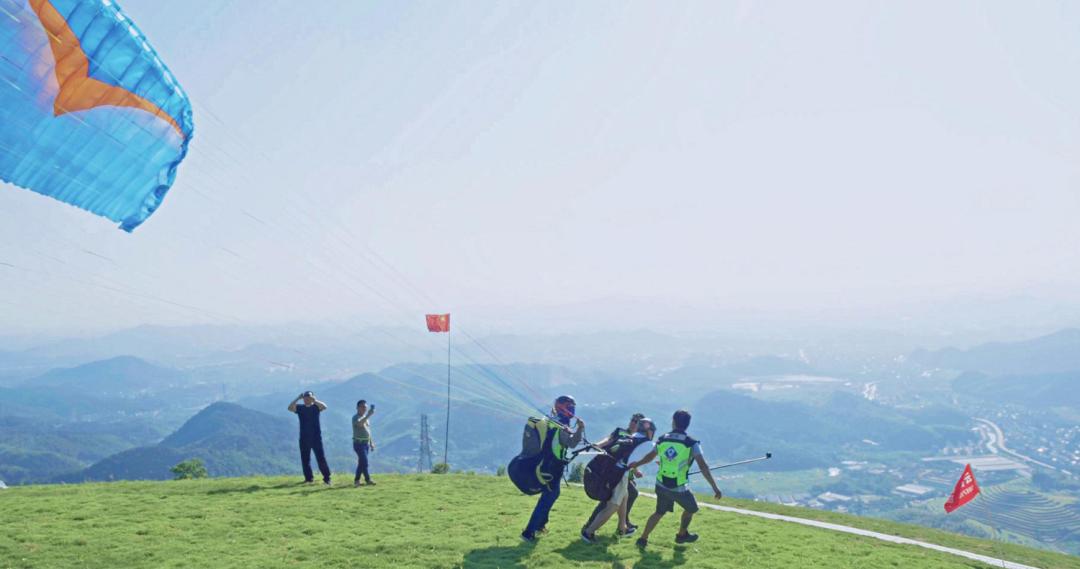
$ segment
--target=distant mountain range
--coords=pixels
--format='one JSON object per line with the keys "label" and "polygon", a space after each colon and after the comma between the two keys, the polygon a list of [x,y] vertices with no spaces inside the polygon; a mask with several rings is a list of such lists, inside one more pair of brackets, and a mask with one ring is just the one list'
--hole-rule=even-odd
{"label": "distant mountain range", "polygon": [[960,396],[994,402],[1042,408],[1080,408],[1080,329],[1065,329],[1052,334],[1020,342],[983,344],[967,350],[948,349],[931,352],[921,351],[912,354],[911,361],[923,366],[963,371],[952,383],[953,390]]}
{"label": "distant mountain range", "polygon": [[220,397],[220,389],[214,384],[209,389],[184,372],[152,364],[144,360],[128,355],[76,366],[56,369],[6,388],[0,388],[0,415],[35,417],[39,419],[75,421],[98,420],[111,421],[143,414],[158,414],[165,409],[182,407],[187,409],[201,407]]}
{"label": "distant mountain range", "polygon": [[[258,383],[318,380],[322,378],[344,379],[365,371],[380,369],[403,362],[439,362],[444,346],[429,337],[419,318],[415,327],[300,325],[252,327],[234,326],[142,326],[92,337],[60,338],[32,342],[0,338],[0,386],[41,375],[51,369],[124,356],[136,357],[165,367],[181,369],[208,382],[231,384],[236,381]],[[778,325],[767,322],[758,327],[752,317],[745,315],[735,319],[712,320],[714,325],[684,332],[650,330],[639,324],[627,326],[600,317],[594,321],[604,330],[584,329],[562,333],[544,333],[531,329],[455,336],[455,345],[476,361],[487,364],[511,362],[603,370],[609,373],[636,374],[644,370],[656,372],[694,365],[722,365],[770,354],[798,354],[805,349],[808,359],[823,372],[827,361],[835,366],[842,353],[855,360],[868,354],[889,355],[910,351],[919,342],[903,333],[829,327],[771,330]],[[619,312],[620,318],[634,318],[639,312]],[[634,303],[641,310],[648,303]],[[925,345],[941,346],[939,341]]]}
{"label": "distant mountain range", "polygon": [[819,372],[805,362],[774,356],[759,356],[728,364],[718,365],[687,365],[660,375],[660,381],[677,385],[705,387],[711,389],[719,387],[723,384],[746,378],[788,375],[812,375]]}
{"label": "distant mountain range", "polygon": [[[48,479],[68,481],[171,477],[168,468],[187,458],[202,457],[213,475],[296,472],[296,419],[284,409],[301,390],[311,388],[331,407],[322,419],[328,455],[335,470],[347,470],[353,465],[349,423],[357,399],[363,398],[378,405],[374,426],[379,448],[373,459],[378,469],[404,471],[416,468],[420,415],[428,415],[436,457],[444,444],[446,368],[441,364],[401,364],[340,380],[301,384],[296,378],[281,383],[292,387],[265,395],[252,395],[277,385],[250,378],[230,385],[232,399],[244,405],[214,402],[226,394],[205,368],[179,369],[127,355],[49,371],[0,391],[0,416],[9,421],[0,444],[0,476],[11,482]],[[708,441],[711,456],[733,458],[776,452],[771,469],[817,468],[834,462],[842,453],[873,441],[884,451],[930,451],[971,437],[969,417],[939,408],[899,410],[840,391],[813,400],[775,401],[730,391],[725,383],[745,377],[824,373],[799,357],[750,356],[728,362],[702,361],[669,369],[622,374],[535,364],[486,365],[463,361],[451,368],[452,404],[449,447],[451,460],[457,467],[494,470],[518,452],[519,434],[526,416],[543,412],[552,397],[566,393],[578,398],[579,410],[589,423],[589,436],[597,440],[638,409],[655,417],[663,429],[673,410],[686,406],[696,413],[693,431]],[[1080,365],[1080,330],[1067,330],[1030,341],[911,354],[917,365],[966,370],[953,385],[959,391],[1036,405],[1075,405]],[[250,344],[231,353],[240,362],[275,356],[278,348],[269,344]],[[75,436],[80,430],[110,424],[113,431]],[[659,338],[640,333],[638,350]],[[137,437],[114,432],[127,424]],[[224,365],[210,369],[238,369]]]}
{"label": "distant mountain range", "polygon": [[[824,407],[763,401],[721,389],[688,406],[642,402],[589,410],[590,436],[594,441],[625,421],[633,410],[644,410],[664,426],[675,407],[688,407],[696,413],[691,432],[706,441],[709,456],[717,459],[775,453],[776,458],[768,466],[775,471],[830,465],[847,445],[863,446],[862,439],[871,439],[891,450],[926,450],[969,435],[966,417],[952,412],[924,411],[913,416],[846,394],[839,394]],[[37,457],[23,457],[22,470],[0,474],[14,483],[45,470],[75,470],[52,479],[59,482],[171,478],[170,468],[183,460],[200,457],[214,476],[293,473],[299,470],[296,461],[296,424],[278,400],[280,411],[272,415],[228,403],[214,403],[193,416],[183,426],[156,445],[133,448],[102,458],[89,467],[76,470],[78,462],[63,462],[63,451]],[[323,391],[320,397],[334,409],[323,416],[324,438],[336,472],[347,471],[352,465],[348,428],[349,402],[359,391],[382,403],[376,417],[377,459],[381,469],[408,471],[415,464],[418,432],[416,417],[424,411],[431,415],[436,450],[442,447],[443,402],[437,397],[418,398],[406,392],[394,393],[379,376],[366,375]],[[450,454],[457,467],[492,470],[504,464],[519,450],[519,435],[525,416],[492,414],[482,403],[454,402]]]}
{"label": "distant mountain range", "polygon": [[[819,403],[768,401],[718,388],[717,382],[739,377],[814,372],[805,362],[776,357],[757,357],[732,365],[687,367],[657,379],[642,376],[629,378],[527,363],[506,366],[454,365],[451,377],[453,399],[449,446],[451,461],[458,467],[493,471],[517,453],[525,417],[543,412],[549,403],[540,399],[568,392],[578,398],[579,410],[589,423],[589,437],[597,440],[638,410],[653,416],[664,429],[673,410],[686,406],[697,413],[693,431],[708,441],[711,456],[727,458],[775,452],[772,469],[794,469],[830,465],[848,444],[863,447],[870,438],[884,449],[928,451],[971,436],[967,417],[952,412],[900,411],[839,391]],[[59,420],[130,421],[152,416],[156,425],[168,424],[176,416],[183,425],[156,444],[145,446],[145,440],[116,440],[109,456],[84,457],[75,462],[56,462],[72,448],[60,438],[7,449],[23,471],[11,480],[42,479],[41,472],[52,472],[56,481],[170,478],[169,467],[188,458],[203,458],[213,476],[296,472],[296,419],[285,408],[301,389],[265,396],[240,398],[245,407],[231,403],[211,403],[214,397],[186,374],[127,356],[45,373],[0,396],[0,413],[40,421],[44,416]],[[349,420],[360,397],[378,405],[373,427],[379,447],[373,459],[378,469],[404,471],[416,468],[420,415],[428,414],[435,451],[445,444],[445,367],[437,364],[404,364],[342,380],[307,385],[330,407],[322,417],[324,439],[332,467],[340,472],[353,466]],[[38,452],[54,452],[57,457],[26,454]]]}
{"label": "distant mountain range", "polygon": [[[240,375],[245,379],[275,378],[287,370],[298,371],[309,378],[346,377],[362,369],[384,367],[400,361],[422,360],[430,354],[415,347],[417,337],[426,340],[422,326],[412,330],[396,328],[368,328],[344,331],[339,327],[304,325],[272,327],[213,326],[209,325],[168,327],[147,325],[97,336],[56,339],[23,350],[0,349],[0,382],[11,382],[8,378],[25,379],[35,377],[56,367],[67,367],[124,356],[131,356],[169,367],[190,370],[209,381],[229,382],[230,377]],[[401,341],[411,337],[415,342]]]}
{"label": "distant mountain range", "polygon": [[967,397],[991,401],[1043,408],[1065,408],[1080,409],[1080,371],[1073,372],[994,376],[973,372],[962,374],[953,381],[953,389]]}
{"label": "distant mountain range", "polygon": [[766,401],[726,390],[719,390],[706,395],[690,408],[696,413],[690,431],[706,440],[707,448],[723,457],[757,456],[774,451],[776,459],[769,465],[773,471],[827,466],[846,452],[846,447],[867,448],[866,439],[889,451],[926,451],[944,446],[947,442],[970,440],[970,419],[963,414],[941,408],[902,411],[879,404],[850,393],[836,392],[822,405],[808,405],[803,403]]}
{"label": "distant mountain range", "polygon": [[1080,329],[1069,328],[1051,334],[1020,342],[997,342],[984,344],[965,350],[950,348],[934,351],[919,350],[911,354],[910,360],[924,366],[996,375],[1017,374],[1043,374],[1075,371],[1080,370]]}
{"label": "distant mountain range", "polygon": [[59,388],[65,391],[91,395],[95,397],[130,396],[145,393],[151,393],[181,386],[188,378],[179,371],[158,366],[141,359],[129,356],[117,357],[68,368],[57,369],[22,383],[21,388]]}
{"label": "distant mountain range", "polygon": [[230,403],[218,402],[207,407],[192,417],[179,429],[154,446],[134,448],[110,456],[79,472],[58,477],[57,481],[70,482],[139,479],[161,480],[172,478],[169,469],[181,461],[196,457],[203,460],[212,476],[233,476],[245,474],[282,474],[296,469],[296,430],[288,421]]}

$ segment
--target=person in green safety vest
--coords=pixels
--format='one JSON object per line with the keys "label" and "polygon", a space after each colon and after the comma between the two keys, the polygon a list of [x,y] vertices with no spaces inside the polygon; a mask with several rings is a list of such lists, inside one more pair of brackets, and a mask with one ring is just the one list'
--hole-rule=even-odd
{"label": "person in green safety vest", "polygon": [[[566,394],[556,399],[549,416],[540,420],[539,426],[545,429],[543,441],[549,430],[556,430],[551,434],[550,461],[544,462],[551,478],[544,487],[526,527],[521,534],[521,539],[527,543],[535,543],[537,533],[545,533],[550,511],[560,494],[560,484],[567,460],[568,449],[578,446],[584,436],[585,423],[576,414],[576,403],[573,397]],[[530,424],[526,425],[525,441],[531,438],[529,430],[538,428],[530,419]],[[570,426],[572,420],[576,420],[576,427],[572,432]]]}
{"label": "person in green safety vest", "polygon": [[676,543],[688,543],[697,541],[699,535],[689,533],[689,527],[694,515],[699,509],[696,500],[687,483],[691,465],[695,462],[710,485],[716,498],[720,499],[722,495],[702,453],[700,442],[690,437],[686,432],[690,424],[691,414],[685,410],[679,410],[674,413],[672,421],[672,431],[657,439],[656,449],[644,458],[641,462],[646,463],[659,458],[659,470],[656,477],[656,487],[657,503],[656,510],[650,517],[641,536],[637,541],[637,545],[643,548],[647,546],[649,536],[664,515],[674,511],[674,505],[679,504],[683,510],[680,527],[675,539]]}

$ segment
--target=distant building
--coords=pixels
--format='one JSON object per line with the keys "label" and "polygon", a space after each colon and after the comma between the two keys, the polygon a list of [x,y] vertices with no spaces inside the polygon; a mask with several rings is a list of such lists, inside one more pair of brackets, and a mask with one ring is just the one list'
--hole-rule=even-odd
{"label": "distant building", "polygon": [[826,492],[817,496],[817,500],[823,503],[844,502],[848,502],[852,500],[852,497],[836,493],[830,492]]}
{"label": "distant building", "polygon": [[933,488],[917,484],[906,484],[895,488],[894,489],[894,493],[912,495],[921,497],[934,491]]}
{"label": "distant building", "polygon": [[952,460],[956,464],[961,465],[970,464],[974,470],[990,472],[993,471],[1008,471],[1010,470],[1023,471],[1031,469],[1026,465],[1011,459],[999,456],[985,456],[983,457],[970,457]]}

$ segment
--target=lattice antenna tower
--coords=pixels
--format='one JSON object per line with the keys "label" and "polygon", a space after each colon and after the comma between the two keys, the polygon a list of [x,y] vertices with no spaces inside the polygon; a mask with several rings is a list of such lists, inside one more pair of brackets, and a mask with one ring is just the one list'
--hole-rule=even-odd
{"label": "lattice antenna tower", "polygon": [[433,451],[430,436],[428,416],[425,414],[421,414],[421,429],[419,455],[417,469],[418,473],[430,472],[433,467]]}

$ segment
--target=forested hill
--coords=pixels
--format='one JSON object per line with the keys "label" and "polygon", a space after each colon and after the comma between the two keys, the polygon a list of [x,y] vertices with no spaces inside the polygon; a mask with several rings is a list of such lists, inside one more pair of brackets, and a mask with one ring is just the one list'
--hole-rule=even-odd
{"label": "forested hill", "polygon": [[60,476],[59,481],[71,482],[131,479],[163,480],[171,478],[170,468],[183,460],[199,457],[213,476],[234,476],[244,474],[279,474],[295,470],[296,439],[295,426],[285,418],[273,416],[229,403],[214,403],[196,414],[179,429],[154,446],[133,448],[110,456],[77,473]]}

